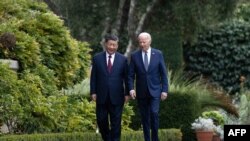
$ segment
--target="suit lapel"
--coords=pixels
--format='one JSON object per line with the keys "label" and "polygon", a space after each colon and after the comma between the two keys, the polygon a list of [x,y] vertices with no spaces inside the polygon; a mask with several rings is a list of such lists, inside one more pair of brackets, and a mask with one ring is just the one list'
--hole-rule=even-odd
{"label": "suit lapel", "polygon": [[117,65],[118,65],[119,59],[118,61],[119,57],[116,52],[115,55],[114,61],[112,67],[110,75],[111,74],[112,74],[114,70],[115,70]]}
{"label": "suit lapel", "polygon": [[107,65],[106,52],[103,52],[102,59],[101,61],[105,61],[104,62],[100,64],[103,64],[103,71],[104,69],[106,73],[109,74],[108,71]]}
{"label": "suit lapel", "polygon": [[[156,53],[154,49],[152,48],[151,47],[151,51],[150,60],[148,66],[148,70],[149,72],[152,66],[153,63],[154,65],[154,62],[156,58],[155,59],[156,56],[155,55]],[[145,72],[146,70],[144,66],[143,59],[142,62]]]}
{"label": "suit lapel", "polygon": [[156,53],[154,49],[152,47],[151,49],[151,53],[150,60],[148,68],[148,71],[150,71],[152,65],[154,60],[155,60],[155,55]]}

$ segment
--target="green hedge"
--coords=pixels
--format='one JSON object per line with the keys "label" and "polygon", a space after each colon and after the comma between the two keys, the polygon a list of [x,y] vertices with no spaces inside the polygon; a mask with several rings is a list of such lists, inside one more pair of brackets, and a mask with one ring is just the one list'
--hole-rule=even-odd
{"label": "green hedge", "polygon": [[[0,140],[3,141],[101,141],[101,137],[100,134],[92,133],[59,133],[57,134],[40,134],[20,135],[8,135],[0,137]],[[159,139],[163,141],[181,141],[182,139],[182,134],[180,130],[178,129],[167,129],[163,130],[160,130],[159,133]],[[135,131],[133,132],[122,132],[122,134],[121,141],[143,141],[143,135],[142,131]]]}
{"label": "green hedge", "polygon": [[197,99],[196,95],[183,94],[179,93],[175,93],[173,94],[169,94],[168,100],[161,103],[160,108],[161,108],[160,117],[160,128],[180,128],[184,135],[183,136],[184,140],[186,140],[191,141],[194,137],[193,131],[191,128],[191,124],[200,112],[201,111],[201,107],[197,101]]}
{"label": "green hedge", "polygon": [[[240,77],[242,76],[246,77],[246,80],[249,80],[250,76],[250,60],[248,59],[250,56],[250,42],[249,44],[250,36],[250,25],[240,22],[228,22],[230,23],[225,23],[214,29],[209,29],[205,32],[199,36],[198,42],[193,46],[185,47],[185,52],[186,70],[198,73],[203,75],[208,78],[213,82],[217,83],[221,86],[226,90],[231,92],[232,94],[240,90]],[[247,81],[245,85],[250,89],[250,81]]]}

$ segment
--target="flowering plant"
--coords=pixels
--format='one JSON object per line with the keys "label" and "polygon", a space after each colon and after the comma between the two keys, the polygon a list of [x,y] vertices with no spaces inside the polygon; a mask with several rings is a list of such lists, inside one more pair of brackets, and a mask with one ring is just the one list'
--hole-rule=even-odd
{"label": "flowering plant", "polygon": [[213,120],[209,118],[205,118],[199,117],[198,119],[194,119],[196,120],[190,125],[192,125],[192,129],[196,130],[209,131],[214,131],[215,127],[216,127],[213,122]]}
{"label": "flowering plant", "polygon": [[214,130],[216,134],[220,136],[220,137],[222,140],[224,136],[224,132],[221,126],[215,126]]}

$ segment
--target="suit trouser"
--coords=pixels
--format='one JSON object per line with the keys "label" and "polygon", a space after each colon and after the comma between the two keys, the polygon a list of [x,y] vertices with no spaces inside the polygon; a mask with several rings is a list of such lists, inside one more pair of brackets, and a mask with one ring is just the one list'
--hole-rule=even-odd
{"label": "suit trouser", "polygon": [[156,98],[149,96],[148,97],[140,99],[138,99],[138,105],[141,116],[141,117],[143,128],[144,137],[145,141],[150,141],[150,127],[151,129],[151,141],[159,141],[158,134],[159,122],[159,118],[158,114],[159,112],[160,98]]}
{"label": "suit trouser", "polygon": [[[96,110],[97,116],[97,123],[103,140],[106,141],[120,141],[121,131],[121,119],[123,107],[123,103],[122,103],[118,105],[113,105],[108,97],[105,103],[106,104],[97,104]],[[110,130],[109,126],[110,127],[112,128]],[[110,125],[108,124],[110,123]],[[110,122],[109,121],[110,119]]]}

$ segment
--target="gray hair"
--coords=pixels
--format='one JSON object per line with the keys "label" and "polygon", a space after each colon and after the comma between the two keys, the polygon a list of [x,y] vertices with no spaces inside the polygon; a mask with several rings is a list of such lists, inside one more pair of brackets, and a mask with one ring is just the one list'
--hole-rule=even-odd
{"label": "gray hair", "polygon": [[143,32],[139,34],[138,37],[138,38],[142,37],[146,37],[147,38],[151,41],[152,39],[150,34],[146,32]]}

